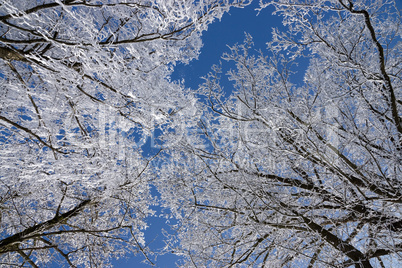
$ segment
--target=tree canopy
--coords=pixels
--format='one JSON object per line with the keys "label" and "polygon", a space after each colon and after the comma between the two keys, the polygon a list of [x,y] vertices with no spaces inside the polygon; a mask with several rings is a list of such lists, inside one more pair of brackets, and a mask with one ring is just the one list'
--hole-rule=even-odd
{"label": "tree canopy", "polygon": [[0,265],[4,267],[25,266],[42,267],[58,261],[60,266],[83,267],[106,267],[112,258],[141,251],[146,255],[143,231],[146,226],[144,218],[154,212],[148,208],[153,202],[149,194],[148,169],[150,159],[143,156],[141,148],[144,139],[155,126],[169,124],[169,116],[193,103],[191,97],[186,95],[182,86],[167,79],[175,62],[187,62],[196,57],[202,44],[200,35],[214,19],[219,18],[232,6],[243,6],[243,0],[204,1],[80,0],[37,0],[31,1],[2,1],[0,5],[0,139],[1,143],[0,188]]}
{"label": "tree canopy", "polygon": [[[267,52],[253,51],[252,37],[247,36],[243,44],[233,45],[222,57],[226,63],[214,67],[198,90],[207,102],[199,104],[203,110],[197,129],[164,155],[174,168],[162,166],[159,184],[167,208],[171,208],[179,220],[177,235],[171,237],[171,244],[178,254],[186,256],[184,267],[249,267],[399,267],[402,262],[402,230],[401,205],[402,199],[401,160],[402,127],[401,120],[402,97],[401,62],[401,16],[393,1],[366,1],[338,0],[328,1],[276,0],[261,4],[261,8],[273,5],[287,27],[285,32],[274,30]],[[307,58],[309,62],[303,81],[294,81],[298,60]],[[230,97],[220,83],[224,74],[233,84]]]}
{"label": "tree canopy", "polygon": [[[196,90],[186,89],[183,84],[169,79],[177,62],[187,63],[196,58],[202,45],[201,32],[231,8],[247,6],[250,1],[236,0],[183,1],[179,0],[53,0],[17,1],[8,0],[0,3],[0,175],[0,266],[43,267],[57,263],[60,267],[107,267],[111,259],[141,252],[150,265],[153,261],[143,235],[147,218],[155,213],[150,207],[157,202],[150,192],[152,186],[160,193],[159,204],[177,223],[167,235],[165,249],[182,257],[181,266],[186,267],[396,267],[402,265],[402,153],[402,43],[401,14],[394,0],[260,0],[260,9],[272,6],[283,19],[284,31],[274,29],[266,51],[255,51],[252,36],[247,34],[243,43],[232,45]],[[147,138],[154,134],[159,147],[145,152],[142,147]],[[308,60],[308,65],[300,82],[300,63]],[[233,83],[229,90],[222,85],[222,75]]]}

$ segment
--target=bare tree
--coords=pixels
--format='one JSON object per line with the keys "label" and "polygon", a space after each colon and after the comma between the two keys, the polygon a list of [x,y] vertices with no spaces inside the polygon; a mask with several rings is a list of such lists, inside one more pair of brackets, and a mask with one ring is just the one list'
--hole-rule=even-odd
{"label": "bare tree", "polygon": [[142,156],[141,144],[155,126],[169,124],[175,128],[170,116],[191,107],[192,97],[184,93],[182,86],[169,80],[173,64],[178,61],[187,62],[198,55],[201,44],[200,33],[216,18],[220,18],[231,6],[243,6],[245,1],[213,1],[71,0],[51,0],[13,1],[8,0],[0,2],[0,134],[1,158],[0,173],[0,267],[44,266],[54,262],[73,267],[106,267],[112,258],[139,251],[147,255],[142,230],[147,226],[143,218],[153,213],[149,208],[151,202],[148,191],[148,160]]}
{"label": "bare tree", "polygon": [[[269,43],[267,56],[252,50],[252,39],[248,35],[244,44],[232,46],[222,59],[235,64],[236,68],[227,72],[229,80],[233,81],[233,93],[229,98],[221,86],[220,77],[224,67],[216,66],[200,87],[200,91],[209,103],[197,128],[166,156],[166,161],[175,166],[174,171],[168,164],[161,168],[161,177],[158,181],[162,196],[179,221],[176,235],[171,237],[169,246],[186,257],[185,267],[244,267],[399,267],[402,262],[402,177],[401,171],[402,127],[401,120],[402,96],[401,17],[394,1],[332,0],[275,0],[261,6],[274,5],[277,13],[283,15],[286,32],[273,31],[273,40]],[[309,65],[304,75],[304,81],[296,81],[294,73],[299,68],[294,64],[304,57],[309,58]]]}

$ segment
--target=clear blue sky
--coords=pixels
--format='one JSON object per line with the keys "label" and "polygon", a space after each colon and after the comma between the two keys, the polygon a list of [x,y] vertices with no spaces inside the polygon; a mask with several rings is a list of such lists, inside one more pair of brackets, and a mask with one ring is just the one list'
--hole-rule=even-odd
{"label": "clear blue sky", "polygon": [[[190,64],[186,65],[180,64],[176,66],[174,74],[172,76],[172,80],[181,79],[185,79],[185,86],[193,89],[197,88],[199,84],[203,82],[200,77],[205,75],[210,71],[213,64],[219,63],[221,55],[228,50],[227,45],[233,45],[236,43],[242,43],[246,33],[252,34],[256,49],[265,49],[266,42],[270,40],[271,32],[271,27],[281,27],[281,17],[271,15],[273,8],[264,9],[257,17],[255,9],[258,7],[258,1],[254,1],[251,5],[243,9],[231,9],[229,13],[224,15],[221,21],[216,21],[209,27],[208,31],[204,32],[202,37],[204,45],[198,60],[193,60]],[[163,247],[163,236],[161,232],[161,228],[169,229],[168,225],[164,224],[164,220],[156,217],[148,219],[149,228],[145,233],[147,241],[155,241],[149,245],[151,249],[157,249]],[[113,262],[114,266],[118,268],[146,268],[151,266],[141,263],[143,259],[142,255],[138,255],[127,259],[118,260]],[[175,263],[178,259],[175,255],[170,254],[161,256],[157,260],[156,267],[165,267],[167,268],[176,267]]]}
{"label": "clear blue sky", "polygon": [[255,9],[259,7],[257,0],[255,0],[252,4],[242,9],[236,8],[232,8],[229,13],[225,14],[220,21],[216,21],[210,25],[208,31],[204,32],[202,38],[204,45],[198,60],[193,60],[189,65],[180,64],[176,67],[172,79],[185,79],[185,86],[195,89],[204,81],[200,77],[205,75],[210,71],[213,64],[218,64],[223,53],[228,51],[228,45],[231,46],[237,43],[242,43],[245,37],[245,33],[252,34],[256,49],[265,49],[267,41],[271,40],[271,32],[272,27],[283,27],[281,23],[281,17],[272,15],[273,10],[272,6],[263,10],[256,16],[258,13]]}

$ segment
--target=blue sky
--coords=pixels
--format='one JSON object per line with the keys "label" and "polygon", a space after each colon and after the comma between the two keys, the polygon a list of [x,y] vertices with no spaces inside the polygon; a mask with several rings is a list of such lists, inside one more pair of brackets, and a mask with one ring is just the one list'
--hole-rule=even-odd
{"label": "blue sky", "polygon": [[[273,8],[267,8],[262,10],[258,16],[255,10],[258,6],[258,1],[254,1],[251,5],[243,9],[231,9],[229,13],[224,15],[221,21],[216,21],[210,25],[208,31],[204,32],[202,37],[204,45],[199,56],[198,60],[194,60],[187,65],[179,64],[175,67],[175,71],[172,76],[172,80],[184,79],[186,87],[195,89],[204,81],[200,78],[205,75],[210,71],[213,64],[218,64],[223,53],[228,51],[228,45],[232,46],[236,43],[242,43],[245,37],[245,33],[252,34],[256,49],[265,49],[266,42],[270,40],[271,32],[272,27],[282,27],[281,18],[272,14]],[[148,246],[156,250],[164,246],[161,228],[168,229],[169,227],[162,218],[153,217],[148,220],[149,228],[146,232],[146,241],[155,241]],[[140,262],[144,259],[142,255],[137,256],[112,262],[116,268],[139,268],[152,267]],[[176,267],[175,262],[180,259],[172,254],[162,256],[158,257],[156,267],[167,268]]]}
{"label": "blue sky", "polygon": [[210,25],[208,31],[204,32],[202,38],[204,45],[199,56],[198,60],[193,60],[189,65],[179,64],[177,65],[171,79],[185,79],[185,86],[195,89],[204,81],[200,77],[205,75],[210,71],[213,64],[218,64],[223,53],[228,51],[228,45],[231,46],[237,43],[242,43],[245,37],[245,33],[252,34],[256,49],[265,49],[267,40],[268,42],[271,38],[272,27],[283,27],[281,23],[281,17],[272,15],[273,7],[266,8],[259,13],[255,9],[259,7],[258,1],[254,1],[252,4],[242,9],[236,8],[232,8],[230,12],[224,15],[221,21],[216,21]]}

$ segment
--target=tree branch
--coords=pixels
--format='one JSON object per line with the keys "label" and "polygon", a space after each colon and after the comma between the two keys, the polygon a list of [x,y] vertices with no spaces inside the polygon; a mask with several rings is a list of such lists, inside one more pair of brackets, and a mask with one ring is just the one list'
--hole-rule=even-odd
{"label": "tree branch", "polygon": [[69,211],[59,215],[56,215],[51,219],[47,221],[37,224],[11,236],[4,239],[0,240],[0,254],[4,252],[8,248],[13,245],[17,243],[22,243],[26,237],[35,233],[43,230],[47,230],[52,228],[63,221],[71,217],[75,216],[86,206],[92,201],[88,199],[83,201]]}

